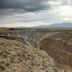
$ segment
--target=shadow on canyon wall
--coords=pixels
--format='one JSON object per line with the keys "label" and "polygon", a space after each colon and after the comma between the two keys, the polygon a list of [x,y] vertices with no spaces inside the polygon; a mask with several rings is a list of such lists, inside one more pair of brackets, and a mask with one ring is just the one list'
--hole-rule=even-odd
{"label": "shadow on canyon wall", "polygon": [[62,32],[64,33],[58,33],[60,34],[53,35],[42,40],[39,45],[40,45],[40,49],[47,51],[47,52],[56,62],[68,67],[71,67],[72,69],[72,33],[66,33]]}

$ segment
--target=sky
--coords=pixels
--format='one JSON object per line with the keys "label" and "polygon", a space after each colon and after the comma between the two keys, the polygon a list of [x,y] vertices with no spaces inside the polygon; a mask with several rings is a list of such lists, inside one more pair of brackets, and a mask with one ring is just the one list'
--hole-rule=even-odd
{"label": "sky", "polygon": [[24,27],[22,26],[27,27],[31,27],[43,25],[49,25],[57,23],[66,22],[72,22],[72,0],[0,0],[0,27]]}

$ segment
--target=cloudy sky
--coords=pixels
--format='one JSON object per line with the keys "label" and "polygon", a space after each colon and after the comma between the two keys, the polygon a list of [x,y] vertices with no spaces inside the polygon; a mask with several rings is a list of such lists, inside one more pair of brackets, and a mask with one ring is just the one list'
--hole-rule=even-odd
{"label": "cloudy sky", "polygon": [[5,27],[3,26],[8,27],[15,27],[24,26],[28,27],[40,25],[48,25],[56,23],[65,22],[72,22],[72,0],[0,0],[0,27]]}

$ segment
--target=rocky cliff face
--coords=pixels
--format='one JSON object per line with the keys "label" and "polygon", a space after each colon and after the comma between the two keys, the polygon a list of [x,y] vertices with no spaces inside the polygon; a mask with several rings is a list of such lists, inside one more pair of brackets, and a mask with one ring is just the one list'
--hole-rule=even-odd
{"label": "rocky cliff face", "polygon": [[40,43],[40,49],[47,51],[48,54],[58,63],[63,65],[64,66],[72,68],[72,33],[60,33],[55,35],[54,35],[48,38],[43,39]]}
{"label": "rocky cliff face", "polygon": [[15,38],[11,39],[10,37],[4,37],[6,38],[2,37],[0,39],[0,72],[62,72],[65,70],[57,68],[55,64],[54,63],[54,62],[46,52],[42,50],[38,50],[34,48],[30,45],[25,43],[24,41],[24,43],[18,40],[13,39]]}

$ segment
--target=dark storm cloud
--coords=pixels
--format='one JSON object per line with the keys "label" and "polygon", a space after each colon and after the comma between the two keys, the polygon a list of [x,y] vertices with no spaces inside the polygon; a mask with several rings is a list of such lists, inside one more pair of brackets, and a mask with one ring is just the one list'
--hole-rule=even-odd
{"label": "dark storm cloud", "polygon": [[[46,24],[50,23],[48,24],[52,23],[50,24],[54,23],[58,23],[67,20],[65,19],[69,19],[72,20],[71,18],[72,14],[71,15],[72,7],[72,0],[0,0],[0,25],[5,24],[6,24],[10,25],[11,23],[14,24],[15,24],[15,23],[19,25],[18,23],[21,23],[19,24],[23,23],[24,25],[29,24],[29,25],[33,24],[31,25],[36,24],[34,25],[38,24],[36,25],[41,24]],[[65,14],[63,13],[66,12]]]}
{"label": "dark storm cloud", "polygon": [[4,16],[7,15],[5,16],[16,14],[25,13],[26,11],[22,9],[0,9],[0,17],[3,16]]}
{"label": "dark storm cloud", "polygon": [[42,10],[46,8],[46,4],[45,3],[44,5],[45,1],[48,1],[46,0],[0,0],[0,9],[24,9],[26,11],[30,11],[31,12],[39,10]]}

